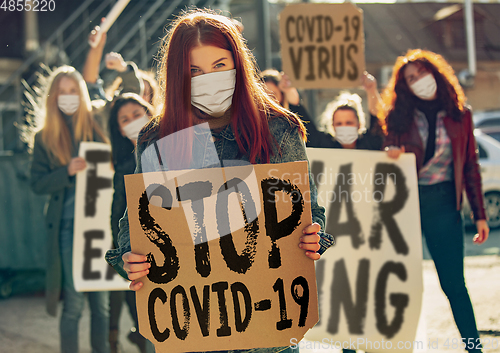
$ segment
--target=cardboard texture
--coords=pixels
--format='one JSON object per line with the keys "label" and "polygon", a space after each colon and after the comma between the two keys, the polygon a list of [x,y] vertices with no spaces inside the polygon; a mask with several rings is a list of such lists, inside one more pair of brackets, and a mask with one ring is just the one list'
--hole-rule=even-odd
{"label": "cardboard texture", "polygon": [[280,27],[281,53],[283,71],[287,73],[291,80],[294,87],[306,89],[339,88],[347,88],[356,87],[362,85],[360,80],[365,67],[363,16],[362,10],[349,2],[341,4],[297,4],[287,5],[279,15]]}
{"label": "cardboard texture", "polygon": [[289,345],[292,337],[300,337],[318,321],[316,286],[314,264],[298,246],[303,228],[311,223],[307,161],[282,164],[257,165],[184,171],[156,172],[125,176],[132,252],[147,255],[152,264],[149,275],[144,278],[144,286],[136,293],[140,333],[154,343],[157,352],[184,352],[241,349]]}
{"label": "cardboard texture", "polygon": [[414,342],[421,310],[423,285],[422,272],[422,247],[417,179],[415,158],[413,154],[404,154],[397,160],[389,159],[384,152],[372,151],[307,148],[307,153],[318,190],[318,203],[326,207],[327,224],[326,231],[336,237],[336,245],[316,262],[316,271],[318,287],[320,322],[306,334],[306,340],[323,342],[325,338],[332,348],[347,342],[345,348],[358,349],[372,353],[383,352],[395,349],[399,352],[410,352],[409,345],[405,347],[399,342]]}
{"label": "cardboard texture", "polygon": [[108,144],[93,142],[82,142],[80,145],[79,156],[85,159],[87,163],[87,168],[76,175],[75,215],[74,226],[73,257],[73,279],[76,291],[95,291],[128,290],[128,282],[116,273],[112,267],[108,265],[104,258],[106,251],[111,248],[113,243],[110,224],[113,193],[112,181],[114,172],[111,163],[111,148]]}

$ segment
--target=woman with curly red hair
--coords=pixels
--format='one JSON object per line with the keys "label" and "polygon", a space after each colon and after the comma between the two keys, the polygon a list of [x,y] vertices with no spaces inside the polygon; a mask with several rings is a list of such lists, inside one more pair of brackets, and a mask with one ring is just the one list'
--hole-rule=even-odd
{"label": "woman with curly red hair", "polygon": [[384,104],[381,113],[386,120],[386,138],[385,145],[389,157],[396,158],[403,152],[413,152],[416,157],[418,177],[421,221],[422,230],[430,253],[434,261],[442,289],[447,296],[466,349],[470,352],[480,352],[482,347],[480,342],[471,301],[465,284],[463,259],[464,253],[464,237],[461,210],[462,193],[464,186],[472,209],[478,232],[474,238],[475,243],[480,244],[487,240],[489,233],[481,188],[481,179],[477,158],[471,111],[465,104],[465,95],[451,67],[442,56],[432,52],[418,49],[408,51],[405,56],[398,57],[395,64],[392,77],[382,96]]}

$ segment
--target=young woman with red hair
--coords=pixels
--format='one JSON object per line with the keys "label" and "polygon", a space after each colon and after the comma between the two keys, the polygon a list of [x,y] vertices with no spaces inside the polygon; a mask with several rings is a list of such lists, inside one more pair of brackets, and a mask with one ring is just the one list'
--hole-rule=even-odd
{"label": "young woman with red hair", "polygon": [[482,348],[479,338],[472,306],[465,283],[463,259],[464,253],[464,237],[461,210],[462,193],[464,186],[473,212],[478,232],[473,241],[480,244],[486,241],[489,233],[481,188],[481,179],[477,159],[471,112],[465,105],[465,96],[451,67],[440,55],[424,50],[409,50],[406,55],[397,58],[392,77],[382,96],[383,102],[382,117],[386,118],[386,130],[387,134],[385,144],[388,155],[395,159],[403,152],[413,152],[416,156],[419,190],[421,225],[429,251],[434,261],[442,289],[448,297],[455,320],[467,350],[471,352],[480,352]]}
{"label": "young woman with red hair", "polygon": [[[162,59],[159,77],[161,87],[164,91],[163,113],[143,128],[137,143],[137,173],[156,170],[145,167],[148,163],[158,165],[158,156],[162,158],[162,168],[170,170],[179,169],[211,167],[215,165],[206,162],[210,151],[196,149],[196,141],[201,135],[196,132],[192,135],[182,133],[208,122],[210,139],[216,151],[215,159],[224,165],[267,163],[281,163],[308,159],[305,152],[305,129],[300,119],[282,107],[268,96],[258,78],[254,59],[237,28],[229,18],[206,11],[192,11],[178,18],[167,35],[161,54]],[[107,261],[132,281],[130,288],[135,291],[143,287],[139,279],[148,274],[150,266],[145,255],[131,254],[127,211],[120,221],[119,248],[107,253]],[[309,174],[310,181],[313,224],[304,227],[302,240],[298,245],[311,260],[317,260],[326,249],[333,244],[333,236],[323,233],[325,217],[324,209],[316,203],[316,188]],[[252,350],[252,352],[280,352],[288,347],[265,348]],[[153,144],[160,149],[152,158],[145,149]]]}

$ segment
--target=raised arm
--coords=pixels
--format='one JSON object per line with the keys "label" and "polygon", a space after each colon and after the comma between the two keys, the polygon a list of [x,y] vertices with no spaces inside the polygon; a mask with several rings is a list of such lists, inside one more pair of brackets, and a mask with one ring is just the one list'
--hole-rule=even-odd
{"label": "raised arm", "polygon": [[[91,46],[90,47],[83,69],[82,74],[84,79],[87,83],[94,84],[96,83],[99,76],[99,69],[103,54],[104,47],[106,43],[106,33],[103,33],[99,42],[95,48]],[[89,42],[95,41],[97,37],[97,33],[100,31],[100,27],[96,26],[91,32],[89,36]]]}

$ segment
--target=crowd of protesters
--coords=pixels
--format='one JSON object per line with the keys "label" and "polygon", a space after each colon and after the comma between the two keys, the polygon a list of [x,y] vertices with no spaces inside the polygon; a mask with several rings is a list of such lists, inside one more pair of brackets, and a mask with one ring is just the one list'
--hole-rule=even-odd
{"label": "crowd of protesters", "polygon": [[[139,333],[135,297],[150,266],[145,256],[132,253],[130,247],[124,180],[124,175],[141,172],[141,153],[154,141],[201,123],[208,123],[220,159],[255,163],[280,163],[307,159],[305,147],[375,150],[385,151],[390,158],[398,158],[401,153],[416,153],[422,231],[436,267],[442,288],[449,300],[457,326],[463,338],[479,339],[472,306],[463,275],[464,238],[461,212],[462,192],[464,187],[471,205],[478,233],[473,241],[480,244],[487,240],[489,231],[486,219],[470,109],[466,106],[464,93],[450,65],[438,54],[423,50],[411,50],[396,60],[391,79],[380,96],[375,78],[365,72],[360,83],[366,93],[370,118],[367,126],[359,95],[343,92],[329,104],[318,119],[312,119],[302,104],[299,93],[286,74],[270,69],[259,72],[241,34],[241,27],[228,18],[206,11],[191,11],[178,18],[169,31],[163,48],[158,83],[153,75],[124,60],[118,52],[105,55],[106,68],[117,71],[117,79],[105,88],[98,75],[106,38],[105,33],[95,47],[90,48],[82,74],[70,66],[59,67],[51,73],[40,101],[42,112],[34,139],[31,173],[31,186],[35,193],[50,195],[47,213],[49,237],[49,265],[47,269],[47,311],[56,316],[60,297],[63,303],[60,325],[61,352],[78,353],[78,324],[83,310],[84,294],[75,291],[72,276],[72,258],[75,197],[75,175],[86,168],[86,160],[77,156],[80,142],[97,141],[111,144],[114,172],[114,191],[110,223],[115,248],[106,255],[108,262],[131,281],[130,292],[88,292],[91,314],[91,352],[119,352],[119,317],[125,302],[135,324],[128,337],[142,352],[146,352],[146,341]],[[325,210],[312,197],[313,223],[305,227],[300,247],[311,260],[316,260],[335,241],[325,231]],[[173,169],[205,167],[192,156],[186,160],[168,161]],[[185,147],[178,140],[170,146],[169,158],[178,159]],[[282,352],[291,348],[275,347],[251,352]],[[317,190],[311,176],[310,187],[313,195]],[[97,27],[90,35],[90,42],[96,38]]]}

